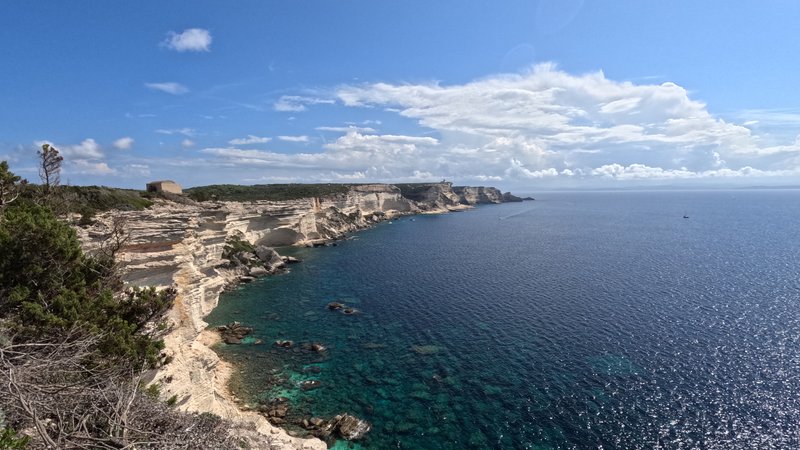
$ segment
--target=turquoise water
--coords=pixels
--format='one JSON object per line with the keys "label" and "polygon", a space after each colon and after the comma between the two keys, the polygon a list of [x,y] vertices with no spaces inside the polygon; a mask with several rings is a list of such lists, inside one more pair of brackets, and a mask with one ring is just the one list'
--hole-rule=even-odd
{"label": "turquoise water", "polygon": [[[264,340],[262,345],[220,346],[217,351],[240,366],[233,385],[239,394],[253,401],[279,396],[289,397],[293,416],[329,416],[346,411],[373,422],[374,428],[360,446],[364,448],[529,448],[533,449],[626,448],[798,448],[800,442],[800,191],[767,191],[551,193],[539,195],[536,202],[483,206],[469,212],[401,219],[361,232],[336,247],[290,250],[305,261],[288,274],[262,279],[225,295],[208,320],[213,326],[236,319],[256,329],[252,338]],[[276,339],[323,343],[329,349],[321,354],[271,346]],[[353,316],[327,310],[325,306],[334,299],[358,310]],[[304,391],[299,385],[309,379],[322,381],[320,388]]]}

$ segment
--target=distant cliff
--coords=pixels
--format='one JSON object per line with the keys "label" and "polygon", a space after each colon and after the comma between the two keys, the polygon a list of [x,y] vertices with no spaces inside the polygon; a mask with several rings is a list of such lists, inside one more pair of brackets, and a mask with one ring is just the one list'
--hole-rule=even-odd
{"label": "distant cliff", "polygon": [[[98,213],[94,225],[77,228],[85,248],[90,251],[99,247],[104,237],[108,235],[115,220],[123,219],[131,236],[117,256],[124,269],[124,281],[136,285],[174,286],[179,292],[171,314],[174,330],[165,338],[166,352],[173,361],[153,375],[153,382],[161,382],[161,394],[166,398],[176,396],[179,407],[187,411],[210,412],[231,420],[250,422],[279,442],[281,448],[325,448],[321,441],[294,438],[269,424],[263,416],[251,411],[243,411],[226,387],[231,368],[209,348],[219,340],[216,334],[207,330],[203,318],[216,307],[221,292],[228,286],[256,275],[247,265],[233,265],[223,255],[227,243],[234,237],[257,246],[320,245],[376,223],[401,215],[455,211],[469,208],[476,204],[505,202],[508,198],[497,189],[488,187],[454,187],[449,183],[424,183],[426,184],[292,185],[248,187],[227,185],[188,189],[188,196],[207,201],[153,199],[154,205],[142,210],[115,210]],[[221,201],[225,198],[239,198],[241,201]],[[297,198],[305,193],[322,195]]]}
{"label": "distant cliff", "polygon": [[448,182],[440,183],[425,183],[401,184],[397,185],[403,196],[418,203],[421,209],[425,210],[430,209],[457,209],[458,205],[465,205],[492,204],[521,201],[519,197],[514,196],[509,192],[504,194],[498,188],[479,186],[454,186]]}

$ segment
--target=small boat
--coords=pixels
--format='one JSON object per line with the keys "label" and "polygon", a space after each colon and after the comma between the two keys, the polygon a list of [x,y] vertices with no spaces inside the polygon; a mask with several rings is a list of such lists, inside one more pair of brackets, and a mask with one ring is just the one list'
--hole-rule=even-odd
{"label": "small boat", "polygon": [[690,217],[688,215],[684,214],[683,217],[684,219],[688,219]]}

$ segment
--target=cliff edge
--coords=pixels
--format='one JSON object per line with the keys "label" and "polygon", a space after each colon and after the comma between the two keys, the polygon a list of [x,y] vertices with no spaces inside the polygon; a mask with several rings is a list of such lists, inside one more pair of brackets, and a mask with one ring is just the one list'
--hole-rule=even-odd
{"label": "cliff edge", "polygon": [[233,237],[261,246],[318,245],[399,215],[456,211],[484,203],[499,203],[506,201],[498,189],[490,188],[454,187],[449,183],[426,183],[410,185],[363,184],[347,186],[325,196],[275,201],[255,200],[244,202],[212,200],[203,202],[158,200],[150,208],[140,211],[109,211],[98,215],[93,225],[77,230],[87,252],[98,248],[117,220],[123,219],[130,236],[117,255],[126,283],[142,286],[176,287],[178,295],[169,316],[173,326],[165,341],[165,352],[172,362],[151,374],[151,382],[160,384],[163,398],[177,397],[177,407],[185,411],[213,413],[223,418],[241,423],[250,423],[279,449],[325,449],[322,440],[297,438],[269,423],[265,417],[241,404],[226,387],[233,368],[218,357],[211,347],[219,342],[218,332],[209,330],[204,319],[217,305],[224,288],[251,275],[247,266],[235,266],[222,256],[226,244]]}

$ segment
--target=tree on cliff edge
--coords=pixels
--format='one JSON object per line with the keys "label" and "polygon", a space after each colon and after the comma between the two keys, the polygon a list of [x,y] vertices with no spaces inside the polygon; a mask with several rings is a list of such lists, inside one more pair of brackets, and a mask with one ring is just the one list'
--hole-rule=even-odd
{"label": "tree on cliff edge", "polygon": [[49,144],[43,144],[41,149],[38,153],[40,159],[39,168],[39,174],[42,181],[43,193],[45,197],[49,196],[52,190],[60,184],[60,172],[63,159],[58,150]]}

